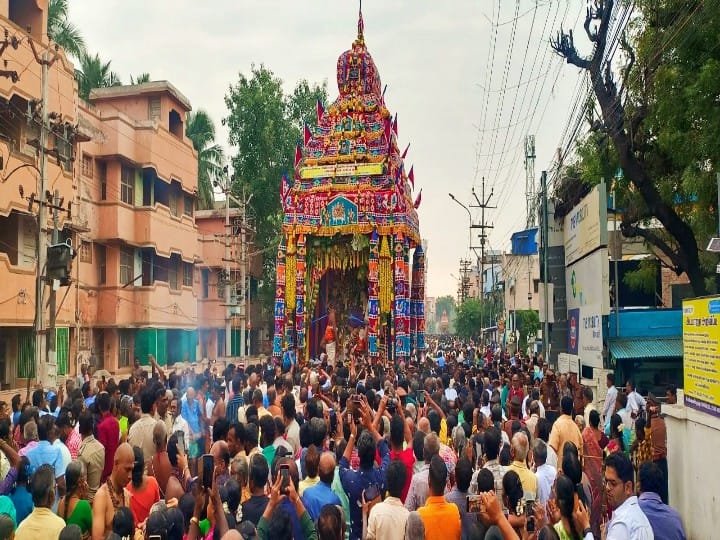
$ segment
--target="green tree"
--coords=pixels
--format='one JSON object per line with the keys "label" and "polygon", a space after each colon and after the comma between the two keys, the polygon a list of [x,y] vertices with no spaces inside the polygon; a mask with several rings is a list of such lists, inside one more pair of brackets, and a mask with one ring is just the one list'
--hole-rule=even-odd
{"label": "green tree", "polygon": [[233,171],[233,191],[252,193],[251,211],[256,217],[256,244],[267,248],[264,253],[262,286],[259,292],[261,304],[266,311],[271,313],[274,299],[276,248],[279,242],[282,217],[279,190],[282,175],[285,170],[292,182],[293,176],[295,145],[302,142],[303,121],[313,124],[316,100],[327,101],[326,85],[310,85],[307,81],[301,80],[290,95],[284,95],[281,79],[263,65],[252,65],[249,77],[241,73],[236,84],[232,85],[224,98],[229,114],[223,121],[229,128],[229,141],[236,151],[231,160]]}
{"label": "green tree", "polygon": [[518,310],[516,313],[516,323],[519,334],[519,349],[524,351],[527,347],[528,341],[528,336],[532,336],[536,335],[540,328],[540,322],[538,312],[534,310]]}
{"label": "green tree", "polygon": [[198,204],[200,209],[211,209],[214,204],[213,182],[219,181],[223,173],[224,152],[221,146],[215,142],[215,126],[207,112],[202,109],[187,114],[186,125],[186,135],[192,142],[194,148],[198,154]]}
{"label": "green tree", "polygon": [[80,68],[76,72],[76,78],[78,82],[79,92],[80,97],[87,100],[92,89],[122,85],[120,79],[117,73],[112,71],[110,67],[111,61],[104,62],[97,53],[93,56],[87,53],[80,54]]}
{"label": "green tree", "polygon": [[66,53],[79,59],[82,55],[86,53],[86,45],[82,34],[78,28],[68,20],[68,0],[50,0],[48,7],[48,34],[51,40],[64,49]]}
{"label": "green tree", "polygon": [[618,77],[605,60],[617,37],[609,30],[616,13],[629,7],[612,0],[597,0],[587,12],[584,31],[594,46],[590,57],[582,57],[576,49],[572,34],[561,32],[552,41],[552,48],[570,63],[588,72],[600,116],[589,115],[593,132],[581,147],[581,161],[572,173],[591,183],[599,181],[588,176],[609,173],[607,165],[620,167],[624,174],[613,181],[622,213],[621,230],[625,237],[640,237],[657,252],[662,263],[678,274],[686,273],[696,296],[706,294],[718,256],[702,252],[718,221],[716,174],[720,161],[720,147],[716,141],[720,125],[720,110],[717,106],[717,81],[720,76],[720,50],[717,46],[717,36],[720,31],[720,11],[716,6],[697,1],[665,0],[640,0],[635,2],[637,17],[619,42],[627,62]]}
{"label": "green tree", "polygon": [[136,76],[134,79],[133,75],[130,75],[130,83],[131,85],[147,83],[147,82],[151,82],[151,78],[149,73],[148,72],[144,72]]}
{"label": "green tree", "polygon": [[480,335],[482,324],[483,306],[479,299],[469,299],[459,305],[455,321],[455,326],[456,332],[461,338],[466,339],[472,338]]}

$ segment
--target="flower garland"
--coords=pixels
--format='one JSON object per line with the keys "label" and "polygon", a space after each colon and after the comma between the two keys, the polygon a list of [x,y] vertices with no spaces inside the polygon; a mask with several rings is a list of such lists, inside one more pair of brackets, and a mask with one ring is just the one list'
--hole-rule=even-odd
{"label": "flower garland", "polygon": [[393,283],[392,260],[387,236],[382,236],[379,258],[379,301],[381,314],[389,314],[392,308],[393,294]]}
{"label": "flower garland", "polygon": [[296,298],[296,280],[297,276],[296,255],[296,250],[294,237],[291,234],[288,238],[285,275],[286,279],[285,284],[285,307],[287,312],[290,313],[295,310]]}

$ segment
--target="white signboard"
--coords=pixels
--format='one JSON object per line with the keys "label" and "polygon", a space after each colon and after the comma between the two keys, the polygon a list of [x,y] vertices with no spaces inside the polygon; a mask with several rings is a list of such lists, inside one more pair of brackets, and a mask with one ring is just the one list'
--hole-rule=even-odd
{"label": "white signboard", "polygon": [[603,368],[602,354],[603,344],[602,318],[599,305],[594,304],[568,310],[568,353],[577,356],[583,364],[595,368]]}
{"label": "white signboard", "polygon": [[576,263],[566,267],[566,296],[568,312],[572,309],[595,304],[599,305],[601,315],[608,315],[610,311],[609,286],[609,261],[607,248],[601,248]]}
{"label": "white signboard", "polygon": [[607,246],[607,198],[605,184],[599,184],[565,217],[563,229],[565,240],[565,266],[569,265],[602,246]]}

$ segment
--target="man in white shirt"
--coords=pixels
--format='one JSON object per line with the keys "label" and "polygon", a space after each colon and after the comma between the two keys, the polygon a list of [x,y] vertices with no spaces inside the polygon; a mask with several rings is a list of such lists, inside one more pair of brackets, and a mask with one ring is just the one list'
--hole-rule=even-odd
{"label": "man in white shirt", "polygon": [[538,480],[537,495],[537,500],[544,506],[549,499],[552,491],[552,487],[555,481],[557,474],[556,468],[546,463],[547,459],[547,446],[545,442],[540,439],[535,439],[532,446],[533,450],[533,459],[535,466],[535,472]]}
{"label": "man in white shirt", "polygon": [[627,397],[627,404],[626,408],[630,415],[631,419],[631,423],[634,428],[634,421],[639,417],[642,410],[646,408],[646,401],[636,390],[633,386],[631,379],[627,379],[625,389]]}
{"label": "man in white shirt", "polygon": [[614,412],[618,393],[615,384],[615,377],[614,373],[608,373],[607,375],[606,382],[608,390],[605,399],[603,410],[603,419],[606,430],[609,426],[611,417]]}
{"label": "man in white shirt", "polygon": [[587,386],[583,388],[582,398],[583,402],[583,414],[585,425],[588,426],[590,425],[589,415],[592,410],[596,410],[593,401],[594,396],[591,388]]}
{"label": "man in white shirt", "polygon": [[608,505],[614,508],[612,518],[607,527],[607,540],[654,540],[654,535],[650,524],[639,504],[638,499],[634,494],[634,469],[631,461],[624,453],[618,452],[606,457],[604,479]]}
{"label": "man in white shirt", "polygon": [[400,540],[405,540],[405,526],[409,512],[400,499],[406,478],[407,472],[403,463],[399,460],[393,460],[388,467],[386,475],[387,488],[389,495],[384,501],[374,505],[369,512],[369,519],[363,511],[363,519],[368,519],[366,539],[371,540],[377,539]]}

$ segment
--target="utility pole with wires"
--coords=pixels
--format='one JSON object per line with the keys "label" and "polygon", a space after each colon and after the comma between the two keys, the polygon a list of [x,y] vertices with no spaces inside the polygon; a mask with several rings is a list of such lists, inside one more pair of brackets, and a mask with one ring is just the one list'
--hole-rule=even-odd
{"label": "utility pole with wires", "polygon": [[484,277],[485,255],[485,246],[488,236],[486,229],[493,229],[495,225],[486,223],[486,218],[485,211],[498,208],[489,205],[494,193],[492,187],[489,195],[485,198],[485,177],[482,177],[481,190],[481,196],[479,199],[473,186],[472,190],[472,194],[478,204],[469,206],[472,208],[478,208],[481,210],[480,223],[472,226],[473,229],[480,229],[479,240],[480,238],[480,251],[479,266],[478,270],[480,275],[480,282],[479,297],[481,305],[481,327],[482,323],[484,304]]}

